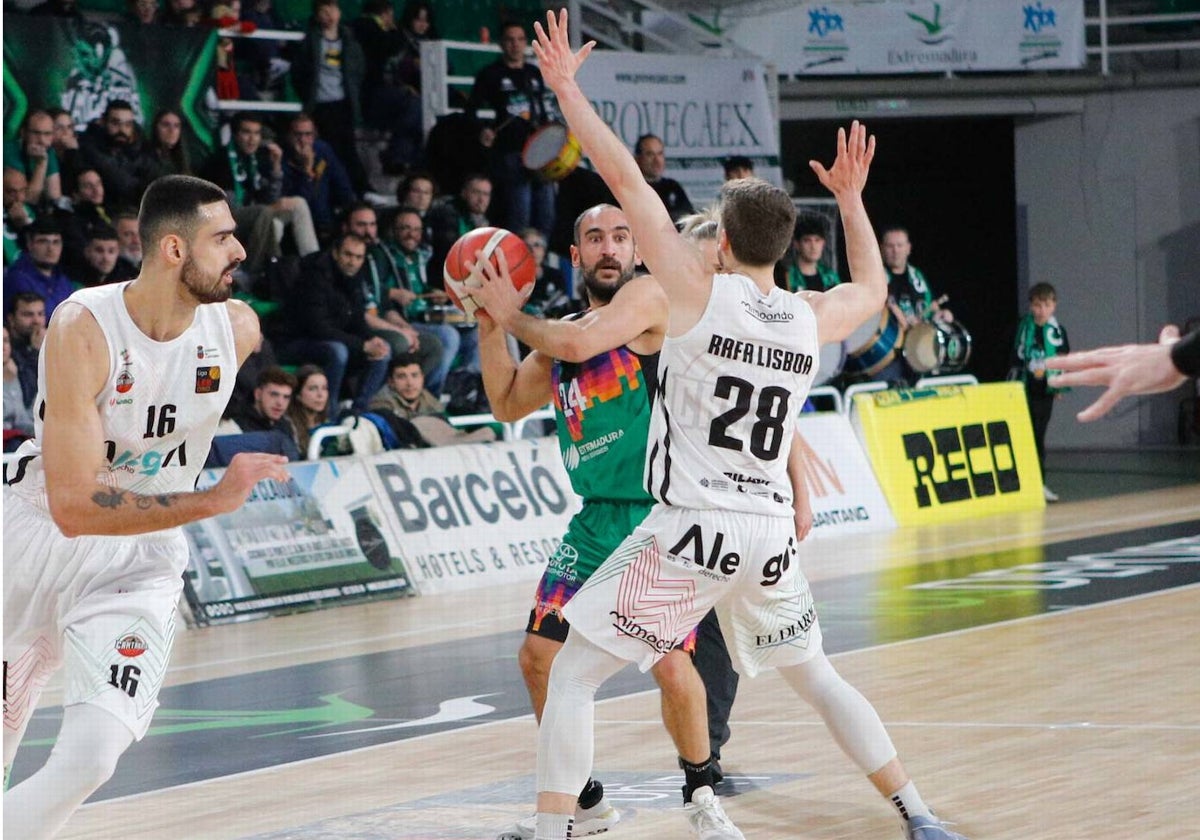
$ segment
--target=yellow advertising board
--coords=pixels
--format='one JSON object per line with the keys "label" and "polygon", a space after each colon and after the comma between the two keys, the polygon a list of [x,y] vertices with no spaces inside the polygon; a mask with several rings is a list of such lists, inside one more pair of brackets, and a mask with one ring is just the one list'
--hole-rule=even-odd
{"label": "yellow advertising board", "polygon": [[903,525],[939,522],[949,519],[1044,507],[1042,480],[1023,386],[1019,382],[879,391],[855,395],[855,423],[877,477],[897,521]]}

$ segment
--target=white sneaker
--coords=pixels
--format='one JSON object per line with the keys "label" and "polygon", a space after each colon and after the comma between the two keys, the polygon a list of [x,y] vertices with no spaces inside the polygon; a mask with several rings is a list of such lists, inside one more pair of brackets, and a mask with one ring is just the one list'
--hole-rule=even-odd
{"label": "white sneaker", "polygon": [[711,787],[703,786],[692,792],[692,801],[684,805],[684,810],[695,836],[702,840],[745,840],[744,836],[724,812],[717,797]]}
{"label": "white sneaker", "polygon": [[1047,486],[1043,486],[1044,497],[1047,502],[1055,502],[1059,501],[1059,496]]}
{"label": "white sneaker", "polygon": [[[571,837],[582,837],[604,833],[617,824],[620,820],[620,814],[608,801],[604,796],[597,804],[587,809],[577,807]],[[518,821],[509,829],[498,834],[496,840],[533,840],[536,833],[536,814]]]}

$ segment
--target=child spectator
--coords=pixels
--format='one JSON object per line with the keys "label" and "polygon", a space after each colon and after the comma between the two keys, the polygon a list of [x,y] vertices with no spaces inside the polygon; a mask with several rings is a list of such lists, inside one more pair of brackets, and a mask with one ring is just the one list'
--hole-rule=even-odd
{"label": "child spectator", "polygon": [[[1054,401],[1064,389],[1049,387],[1046,377],[1046,359],[1069,352],[1067,333],[1055,318],[1056,304],[1056,290],[1049,283],[1038,283],[1029,290],[1030,311],[1019,320],[1010,361],[1010,378],[1024,382],[1039,462],[1044,482],[1045,476],[1045,435],[1050,419]],[[1058,501],[1058,496],[1044,483],[1044,498],[1050,502]]]}

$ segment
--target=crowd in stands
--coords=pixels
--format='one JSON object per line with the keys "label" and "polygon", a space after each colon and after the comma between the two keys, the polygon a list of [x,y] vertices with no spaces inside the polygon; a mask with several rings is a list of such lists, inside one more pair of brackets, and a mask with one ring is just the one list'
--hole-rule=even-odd
{"label": "crowd in stands", "polygon": [[[32,102],[4,152],[4,224],[5,390],[23,399],[6,412],[6,447],[32,432],[27,421],[36,395],[37,351],[52,311],[76,289],[136,278],[143,257],[137,226],[138,202],[149,183],[165,174],[195,174],[225,189],[247,257],[235,273],[236,293],[259,311],[264,342],[239,373],[226,429],[247,436],[272,436],[271,450],[304,458],[311,429],[352,415],[384,412],[409,422],[412,406],[479,405],[477,327],[452,305],[443,289],[442,266],[453,243],[468,230],[494,224],[520,233],[540,266],[529,310],[559,317],[582,307],[566,268],[576,215],[593,204],[614,200],[598,176],[582,167],[553,183],[522,165],[521,148],[542,125],[557,119],[557,107],[527,55],[527,22],[504,22],[499,28],[500,56],[481,70],[463,112],[441,118],[426,137],[421,123],[420,41],[438,36],[428,0],[409,0],[401,11],[389,0],[367,0],[356,20],[344,21],[338,0],[316,0],[302,41],[220,38],[217,57],[218,97],[251,101],[246,109],[227,116],[206,156],[181,108],[165,107],[146,121],[128,100],[112,97],[89,125],[76,125],[68,111]],[[200,0],[129,0],[123,24],[170,27],[215,26],[227,30],[285,29],[269,0],[207,4]],[[692,208],[680,184],[664,176],[663,142],[650,134],[637,141],[638,158],[648,179],[670,196],[674,212]],[[477,439],[491,433],[461,436],[445,424],[408,435],[419,445]],[[45,0],[28,14],[81,18],[76,0]],[[302,111],[282,114],[252,107],[254,100],[294,95]],[[382,150],[370,176],[361,154],[369,137]]]}

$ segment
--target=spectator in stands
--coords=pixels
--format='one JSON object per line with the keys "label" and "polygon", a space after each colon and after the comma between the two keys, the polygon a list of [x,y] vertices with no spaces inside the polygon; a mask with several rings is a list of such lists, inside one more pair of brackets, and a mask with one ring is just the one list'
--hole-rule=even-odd
{"label": "spectator in stands", "polygon": [[247,413],[254,402],[254,391],[258,384],[259,376],[267,369],[279,366],[272,344],[264,335],[256,348],[247,358],[238,369],[230,399],[223,414],[223,421]]}
{"label": "spectator in stands", "polygon": [[526,311],[549,317],[562,317],[570,312],[570,303],[566,279],[560,270],[546,263],[548,252],[546,237],[535,228],[527,228],[519,234],[529,249],[537,266],[534,290],[526,304]]}
{"label": "spectator in stands", "polygon": [[454,243],[461,235],[476,228],[490,225],[488,213],[492,195],[492,183],[487,176],[475,173],[466,176],[459,195],[447,201],[441,202],[431,208],[426,219],[426,225],[430,230],[430,242],[432,253],[427,274],[432,285],[438,288],[443,287],[442,272],[446,256]]}
{"label": "spectator in stands", "polygon": [[391,0],[367,0],[363,6],[363,15],[354,22],[354,32],[362,47],[365,59],[365,83],[363,87],[363,107],[367,124],[390,133],[389,143],[381,158],[384,172],[404,173],[419,162],[423,137],[420,72],[420,40],[436,37],[432,32],[432,8],[423,0],[408,3],[403,19],[398,26]]}
{"label": "spectator in stands", "polygon": [[313,431],[329,421],[329,390],[327,378],[323,370],[315,365],[308,364],[300,367],[295,374],[297,385],[288,408],[288,416],[296,435],[296,441],[302,457],[306,457],[309,440]]}
{"label": "spectator in stands", "polygon": [[363,202],[352,207],[346,218],[344,229],[362,239],[368,246],[363,274],[363,292],[367,323],[373,333],[389,343],[392,356],[413,355],[419,359],[424,370],[429,371],[439,390],[454,354],[448,354],[439,336],[420,332],[403,316],[401,307],[393,303],[393,296],[403,282],[399,275],[400,269],[389,252],[378,242],[378,225],[376,212],[372,206]]}
{"label": "spectator in stands", "polygon": [[452,426],[440,401],[424,385],[424,377],[417,359],[402,356],[395,359],[389,367],[387,385],[378,391],[370,401],[369,409],[389,411],[414,424],[428,444],[435,446],[452,444],[495,441],[495,433],[492,428],[486,426],[472,431],[459,430]]}
{"label": "spectator in stands", "polygon": [[3,334],[3,426],[4,452],[12,452],[22,442],[34,435],[34,421],[29,409],[24,403],[17,365],[12,355],[9,331],[5,326]]}
{"label": "spectator in stands", "polygon": [[190,27],[197,26],[202,18],[202,10],[197,0],[166,0],[165,7],[159,16],[159,22],[169,26]]}
{"label": "spectator in stands", "polygon": [[137,213],[126,211],[117,214],[115,218],[115,227],[119,240],[121,256],[137,269],[140,269],[142,261],[142,246],[140,238]]}
{"label": "spectator in stands", "polygon": [[79,140],[71,114],[63,108],[51,108],[49,112],[53,121],[53,148],[58,160],[61,188],[63,195],[71,195],[76,191],[78,174],[86,168],[79,145]]}
{"label": "spectator in stands", "polygon": [[25,252],[5,271],[3,281],[6,306],[21,292],[34,292],[45,300],[45,316],[48,320],[56,307],[74,291],[75,286],[60,267],[63,248],[62,227],[52,217],[44,216],[39,218],[28,228]]}
{"label": "spectator in stands", "polygon": [[106,225],[95,225],[89,231],[87,241],[83,251],[84,263],[77,275],[78,282],[87,287],[130,280],[137,276],[137,270],[127,261],[120,257],[119,248],[119,240],[115,229]]}
{"label": "spectator in stands", "polygon": [[97,226],[112,226],[113,220],[112,215],[105,205],[106,194],[104,184],[99,172],[94,169],[86,169],[79,174],[76,191],[72,196],[72,214],[63,220],[65,256],[64,261],[69,271],[78,268],[81,263],[82,252],[87,243],[90,231]]}
{"label": "spectator in stands", "polygon": [[641,171],[646,180],[661,198],[673,221],[695,212],[692,204],[681,184],[675,180],[664,176],[666,165],[665,148],[661,138],[652,134],[645,134],[638,138],[634,147],[634,156]]}
{"label": "spectator in stands", "polygon": [[126,0],[126,10],[122,17],[123,22],[136,25],[149,25],[157,22],[159,14],[159,7],[158,0]]}
{"label": "spectator in stands", "polygon": [[370,186],[355,144],[355,129],[362,123],[360,102],[365,66],[362,49],[350,28],[341,23],[341,10],[338,0],[315,0],[313,16],[292,68],[293,80],[306,112],[310,114],[318,127],[321,135],[333,148],[346,167],[355,189],[360,195],[370,190]]}
{"label": "spectator in stands", "polygon": [[775,285],[795,293],[803,290],[823,292],[841,283],[840,275],[823,260],[828,230],[828,224],[824,217],[814,213],[799,213],[796,220],[791,247],[782,260],[775,266]]}
{"label": "spectator in stands", "polygon": [[108,201],[115,206],[137,207],[146,187],[155,176],[157,168],[153,159],[142,143],[140,128],[136,122],[132,106],[126,100],[114,99],[108,102],[100,123],[89,126],[80,141],[82,156],[87,166],[98,170],[105,184]]}
{"label": "spectator in stands", "polygon": [[[290,71],[291,63],[282,56],[284,42],[262,38],[246,39],[244,57],[255,70],[257,87],[263,91],[276,92]],[[275,13],[272,0],[254,0],[243,10],[242,19],[255,25],[257,30],[283,30],[285,26]]]}
{"label": "spectator in stands", "polygon": [[[223,35],[217,40],[215,82],[216,97],[221,100],[259,100],[260,96],[253,76],[242,73],[237,59],[247,41],[243,40],[235,43],[234,38]],[[212,6],[206,24],[220,29],[235,28],[244,32],[254,30],[254,23],[239,21],[240,4],[235,0],[231,3],[223,3]]]}
{"label": "spectator in stands", "polygon": [[238,414],[232,417],[242,432],[265,431],[278,430],[294,441],[295,435],[293,426],[288,416],[288,409],[297,385],[296,377],[280,367],[271,367],[262,371],[259,375],[253,395],[253,402]]}
{"label": "spectator in stands", "polygon": [[62,190],[58,157],[53,147],[54,131],[53,119],[47,110],[36,109],[29,112],[23,121],[16,139],[5,142],[3,152],[5,166],[15,168],[24,173],[27,181],[27,200],[35,206],[57,202],[62,196]]}
{"label": "spectator in stands", "polygon": [[180,112],[172,109],[163,109],[156,113],[151,123],[150,137],[147,145],[156,165],[155,178],[167,175],[194,175],[186,143],[183,138],[183,119]]}
{"label": "spectator in stands", "polygon": [[883,229],[880,238],[881,251],[889,274],[888,293],[888,304],[903,322],[910,325],[929,320],[953,321],[953,315],[949,309],[941,306],[934,297],[932,290],[922,272],[908,262],[912,247],[907,229],[897,224]]}
{"label": "spectator in stands", "polygon": [[32,8],[29,14],[37,16],[51,16],[81,20],[83,16],[81,11],[78,7],[76,0],[44,0],[46,1]]}
{"label": "spectator in stands", "polygon": [[435,340],[442,348],[439,364],[433,372],[426,374],[426,385],[433,392],[439,394],[457,357],[464,368],[479,371],[478,327],[445,323],[445,319],[434,317],[434,313],[446,311],[452,305],[444,291],[431,284],[427,272],[433,249],[423,241],[424,229],[418,213],[410,208],[402,208],[393,219],[389,237],[381,244],[385,254],[396,268],[396,281],[389,293],[389,305],[404,316],[422,336],[422,343]]}
{"label": "spectator in stands", "polygon": [[411,172],[399,181],[397,186],[396,195],[399,206],[414,210],[421,218],[424,228],[424,241],[428,244],[431,240],[431,232],[428,226],[428,215],[436,194],[437,186],[433,176],[427,172],[420,170]]}
{"label": "spectator in stands", "polygon": [[526,140],[540,127],[552,121],[557,109],[537,67],[526,62],[528,39],[522,23],[510,21],[502,24],[500,38],[501,58],[485,67],[477,74],[468,105],[468,115],[474,117],[479,109],[491,109],[495,116],[480,132],[480,143],[491,150],[491,176],[496,189],[498,204],[495,215],[497,225],[514,231],[534,226],[548,236],[554,225],[554,185],[540,180],[522,164],[521,155]]}
{"label": "spectator in stands", "polygon": [[318,137],[316,124],[307,114],[299,113],[291,119],[285,147],[285,158],[282,191],[285,196],[298,196],[307,201],[319,241],[328,241],[335,231],[335,217],[355,202],[356,197],[345,167],[330,145]]}
{"label": "spectator in stands", "polygon": [[6,324],[11,344],[11,354],[16,367],[24,405],[27,409],[32,407],[36,398],[38,382],[38,356],[45,337],[47,319],[44,300],[38,293],[22,292],[14,295],[6,316]]}
{"label": "spectator in stands", "polygon": [[281,233],[277,231],[276,222],[290,229],[298,252],[302,257],[320,250],[307,201],[297,196],[282,197],[283,150],[277,143],[263,140],[263,122],[259,116],[245,111],[235,116],[232,123],[232,142],[217,151],[206,168],[206,177],[226,190],[237,226],[237,235],[248,253],[243,267],[250,276],[256,276],[262,271],[268,258],[281,256]]}
{"label": "spectator in stands", "polygon": [[301,264],[302,281],[285,301],[280,327],[279,356],[284,362],[293,364],[316,363],[326,371],[332,400],[339,400],[344,379],[348,371],[360,371],[359,383],[351,408],[361,412],[371,396],[383,383],[391,353],[389,342],[372,334],[366,322],[362,272],[368,244],[355,234],[344,234],[336,239],[331,249],[306,257]]}
{"label": "spectator in stands", "polygon": [[23,250],[25,232],[36,217],[36,211],[26,202],[27,190],[27,179],[22,171],[6,166],[3,170],[3,241],[4,245],[3,262],[6,267],[14,263]]}
{"label": "spectator in stands", "polygon": [[754,177],[755,173],[754,163],[750,157],[738,155],[726,158],[723,163],[724,175],[724,180],[729,181],[743,178]]}

